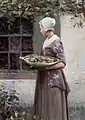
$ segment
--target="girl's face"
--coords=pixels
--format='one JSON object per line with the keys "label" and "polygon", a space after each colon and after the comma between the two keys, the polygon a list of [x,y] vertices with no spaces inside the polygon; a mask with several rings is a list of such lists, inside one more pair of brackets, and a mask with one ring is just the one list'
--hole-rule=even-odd
{"label": "girl's face", "polygon": [[43,36],[47,36],[45,35],[46,33],[43,27],[40,25],[40,32]]}

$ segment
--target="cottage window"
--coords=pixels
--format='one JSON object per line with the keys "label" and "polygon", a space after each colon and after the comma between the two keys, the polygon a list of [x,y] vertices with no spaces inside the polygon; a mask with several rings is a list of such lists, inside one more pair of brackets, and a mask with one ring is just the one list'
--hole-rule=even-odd
{"label": "cottage window", "polygon": [[29,69],[26,64],[19,59],[19,56],[23,56],[28,54],[33,53],[33,43],[32,39],[33,31],[33,25],[30,19],[29,21],[26,19],[22,18],[22,19],[18,17],[15,18],[10,22],[7,17],[6,19],[4,16],[4,18],[0,18],[0,70],[18,70]]}

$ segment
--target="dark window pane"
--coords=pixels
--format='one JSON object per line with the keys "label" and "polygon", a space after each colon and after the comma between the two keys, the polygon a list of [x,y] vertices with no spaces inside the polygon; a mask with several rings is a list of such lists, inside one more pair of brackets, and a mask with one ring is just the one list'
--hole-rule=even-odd
{"label": "dark window pane", "polygon": [[0,35],[7,34],[8,34],[8,23],[7,18],[3,17],[5,18],[0,18]]}
{"label": "dark window pane", "polygon": [[8,51],[8,38],[4,37],[0,37],[0,51]]}
{"label": "dark window pane", "polygon": [[10,52],[20,52],[20,38],[18,37],[14,37],[10,38]]}
{"label": "dark window pane", "polygon": [[21,29],[21,33],[28,34],[28,33],[31,34],[33,33],[33,23],[32,23],[30,18],[29,22],[27,19],[22,19],[21,22],[22,28]]}
{"label": "dark window pane", "polygon": [[20,63],[19,56],[21,55],[17,54],[10,54],[10,69],[20,69]]}
{"label": "dark window pane", "polygon": [[32,41],[33,43],[32,38],[33,37],[22,37],[22,51],[27,51],[32,52],[33,50]]}
{"label": "dark window pane", "polygon": [[[33,42],[32,38],[33,32],[33,24],[31,18],[29,21],[26,19],[22,19],[18,17],[11,19],[11,23],[7,18],[0,18],[0,35],[3,35],[0,38],[0,69],[8,69],[12,70],[10,69],[20,70],[20,68],[25,69],[25,70],[29,69],[29,67],[25,62],[21,61],[20,61],[19,57],[22,53],[22,57],[23,56],[33,53]],[[8,34],[14,34],[17,36],[10,35]],[[29,37],[27,36],[28,34],[29,36]]]}
{"label": "dark window pane", "polygon": [[0,69],[8,69],[8,54],[6,53],[0,53]]}
{"label": "dark window pane", "polygon": [[[22,69],[27,70],[29,70],[29,65],[23,61],[22,62]],[[30,53],[23,53],[22,56],[25,56],[29,54]]]}
{"label": "dark window pane", "polygon": [[9,28],[9,33],[11,34],[15,34],[13,33],[18,34],[20,33],[20,18],[16,17],[18,18],[14,18],[11,22]]}

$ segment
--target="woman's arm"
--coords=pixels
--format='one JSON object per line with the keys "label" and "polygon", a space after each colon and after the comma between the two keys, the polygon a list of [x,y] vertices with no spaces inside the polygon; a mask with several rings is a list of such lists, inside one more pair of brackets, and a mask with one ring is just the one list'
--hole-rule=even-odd
{"label": "woman's arm", "polygon": [[62,62],[59,63],[49,67],[45,68],[45,70],[49,70],[60,69],[64,69],[65,68],[65,64]]}

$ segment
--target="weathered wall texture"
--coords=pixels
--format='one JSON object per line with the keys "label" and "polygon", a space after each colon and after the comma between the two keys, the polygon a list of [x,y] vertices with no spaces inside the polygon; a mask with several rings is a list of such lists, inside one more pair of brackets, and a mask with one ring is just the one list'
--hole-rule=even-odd
{"label": "weathered wall texture", "polygon": [[80,101],[84,102],[85,100],[84,94],[85,90],[85,27],[83,28],[72,28],[72,24],[73,25],[70,21],[71,21],[70,17],[66,16],[63,18],[65,19],[61,19],[62,23],[61,21],[61,37],[64,44],[66,58],[67,62],[66,73],[67,77],[67,81],[69,82],[71,89],[71,93],[69,97],[70,99],[68,100],[73,101],[79,102]]}
{"label": "weathered wall texture", "polygon": [[61,37],[64,44],[66,58],[67,62],[67,66],[65,70],[66,76],[67,76],[67,80],[69,84],[71,89],[71,94],[70,92],[68,99],[69,97],[69,107],[71,120],[85,120],[85,94],[84,96],[85,90],[85,27],[83,28],[72,28],[73,23],[70,22],[71,20],[69,16],[63,16],[65,17],[61,18]]}

